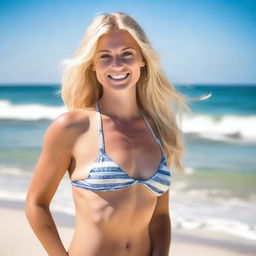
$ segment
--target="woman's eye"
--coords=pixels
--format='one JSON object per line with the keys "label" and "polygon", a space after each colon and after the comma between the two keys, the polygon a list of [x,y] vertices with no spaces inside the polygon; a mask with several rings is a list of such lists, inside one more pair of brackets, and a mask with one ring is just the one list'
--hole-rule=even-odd
{"label": "woman's eye", "polygon": [[133,54],[130,52],[126,52],[122,55],[125,56],[129,56]]}
{"label": "woman's eye", "polygon": [[102,55],[101,58],[107,58],[111,56],[106,54],[104,55]]}

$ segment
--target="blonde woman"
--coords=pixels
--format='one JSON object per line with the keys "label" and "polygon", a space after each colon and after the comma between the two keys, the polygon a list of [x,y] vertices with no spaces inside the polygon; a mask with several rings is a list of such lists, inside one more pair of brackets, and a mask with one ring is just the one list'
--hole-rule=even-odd
{"label": "blonde woman", "polygon": [[[26,199],[26,215],[33,230],[47,252],[51,256],[120,256],[124,255],[139,256],[168,256],[171,242],[171,225],[169,209],[169,196],[172,166],[182,170],[181,160],[183,149],[182,134],[176,122],[177,107],[186,107],[184,97],[177,92],[161,70],[158,57],[142,29],[132,17],[124,13],[98,14],[87,30],[81,45],[73,58],[65,61],[66,67],[63,77],[62,98],[69,111],[56,118],[47,129],[44,137],[43,148],[34,173]],[[62,243],[48,207],[66,170],[69,173],[76,213],[76,225],[73,238],[67,252]]]}

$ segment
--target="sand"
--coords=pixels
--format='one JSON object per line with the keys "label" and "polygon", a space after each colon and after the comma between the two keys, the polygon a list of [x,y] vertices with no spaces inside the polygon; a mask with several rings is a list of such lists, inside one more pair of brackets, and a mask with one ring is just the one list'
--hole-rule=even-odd
{"label": "sand", "polygon": [[[256,245],[255,241],[248,240],[238,237],[215,231],[199,230],[180,230],[172,229],[172,240],[170,250],[170,256],[219,256],[256,255]],[[0,235],[0,256],[47,256],[47,254],[33,232],[28,223],[24,211],[24,203],[5,201],[0,201],[0,226],[1,230]],[[66,249],[67,249],[72,237],[74,229],[74,217],[60,213],[52,212],[54,218],[62,241]]]}

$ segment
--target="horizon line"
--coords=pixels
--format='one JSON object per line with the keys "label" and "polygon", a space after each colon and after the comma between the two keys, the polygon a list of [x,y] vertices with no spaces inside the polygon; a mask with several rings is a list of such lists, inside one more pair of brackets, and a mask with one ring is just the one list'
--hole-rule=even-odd
{"label": "horizon line", "polygon": [[[198,83],[195,82],[191,83],[176,83],[170,82],[173,84],[177,86],[212,86],[231,86],[229,85],[236,86],[256,86],[256,82],[254,83],[240,83],[242,82],[236,83],[215,83],[211,82],[203,83],[202,82]],[[32,86],[36,87],[37,86],[46,86],[44,87],[51,86],[58,86],[62,84],[58,83],[41,83],[37,82],[33,83],[34,82],[25,83],[21,82],[23,83],[0,83],[0,87],[9,86],[22,86],[27,87]]]}

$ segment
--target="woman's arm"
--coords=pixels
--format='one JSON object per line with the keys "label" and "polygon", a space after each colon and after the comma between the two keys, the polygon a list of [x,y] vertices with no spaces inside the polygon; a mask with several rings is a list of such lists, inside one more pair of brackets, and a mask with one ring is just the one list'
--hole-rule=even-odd
{"label": "woman's arm", "polygon": [[151,256],[168,256],[169,254],[170,247],[171,241],[171,223],[169,213],[169,189],[167,192],[162,195],[163,196],[158,197],[156,206],[151,220],[149,225],[149,229],[152,246],[152,252]]}
{"label": "woman's arm", "polygon": [[49,209],[50,202],[56,191],[59,184],[70,164],[72,156],[71,155],[73,134],[69,124],[70,115],[66,112],[51,123],[47,130],[44,137],[42,151],[38,160],[35,170],[27,195],[26,200],[25,213],[31,227],[45,249],[49,256],[66,256],[68,255],[62,243],[55,224]]}

